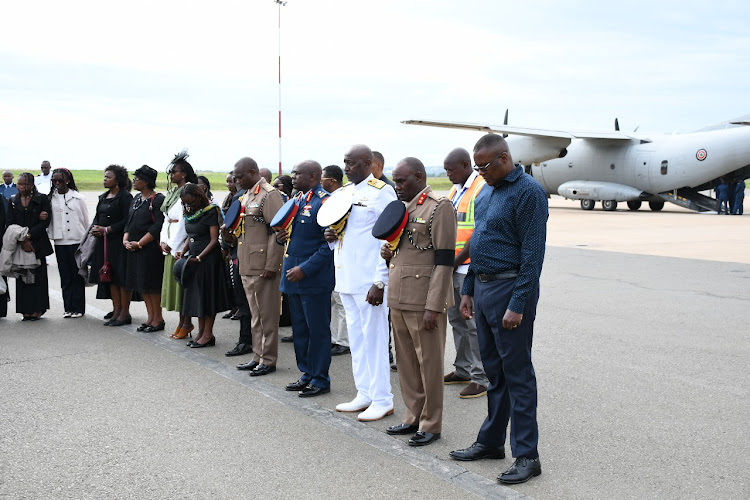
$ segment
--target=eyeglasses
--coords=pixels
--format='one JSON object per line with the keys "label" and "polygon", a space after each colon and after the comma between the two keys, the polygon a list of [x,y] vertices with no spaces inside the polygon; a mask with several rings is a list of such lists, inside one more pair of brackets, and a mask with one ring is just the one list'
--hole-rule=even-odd
{"label": "eyeglasses", "polygon": [[503,155],[507,155],[508,151],[502,151],[494,158],[489,162],[481,166],[476,164],[473,166],[473,170],[483,173],[486,172],[489,167],[499,158]]}

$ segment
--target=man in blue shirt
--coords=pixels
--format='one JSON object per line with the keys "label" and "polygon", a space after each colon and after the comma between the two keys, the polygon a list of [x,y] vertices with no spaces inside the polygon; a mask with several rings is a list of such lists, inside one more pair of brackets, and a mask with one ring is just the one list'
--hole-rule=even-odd
{"label": "man in blue shirt", "polygon": [[322,168],[318,162],[304,161],[294,166],[292,173],[292,184],[299,194],[294,198],[298,208],[289,232],[282,228],[277,234],[277,241],[283,244],[289,242],[284,255],[281,284],[281,291],[288,295],[290,306],[294,347],[298,368],[302,374],[298,380],[285,386],[287,391],[298,391],[299,397],[313,397],[330,392],[331,334],[330,328],[331,296],[335,283],[332,250],[324,238],[325,229],[317,223],[317,213],[330,194],[321,187]]}
{"label": "man in blue shirt", "polygon": [[531,357],[533,326],[539,294],[539,279],[544,259],[548,213],[548,204],[545,190],[519,166],[514,165],[507,143],[500,135],[486,134],[474,146],[474,169],[480,172],[487,184],[475,200],[475,227],[471,240],[470,252],[471,264],[463,285],[460,309],[465,318],[475,318],[481,355],[488,381],[488,414],[473,445],[468,448],[451,452],[450,456],[457,460],[500,459],[505,457],[504,446],[508,421],[512,420],[510,442],[515,463],[497,478],[499,482],[509,484],[522,483],[542,473],[537,449],[538,429],[536,417],[537,397],[536,379]]}
{"label": "man in blue shirt", "polygon": [[8,201],[12,196],[18,192],[15,183],[13,183],[13,175],[11,171],[7,170],[3,172],[3,182],[0,186],[0,195],[1,201],[4,203],[6,210]]}

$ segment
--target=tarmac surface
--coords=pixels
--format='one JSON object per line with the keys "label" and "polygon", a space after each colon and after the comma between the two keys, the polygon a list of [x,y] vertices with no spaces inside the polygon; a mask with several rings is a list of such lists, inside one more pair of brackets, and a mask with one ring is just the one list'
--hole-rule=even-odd
{"label": "tarmac surface", "polygon": [[[432,498],[750,498],[750,436],[744,431],[750,421],[750,311],[750,217],[700,215],[667,206],[663,212],[582,212],[576,202],[551,199],[547,255],[542,276],[534,352],[539,389],[540,452],[543,475],[514,488],[497,485],[495,477],[513,463],[506,445],[507,459],[464,463],[450,460],[448,452],[471,445],[486,413],[486,398],[460,400],[461,386],[446,386],[442,439],[425,448],[409,448],[405,438],[385,435],[385,427],[399,422],[404,413],[396,372],[392,376],[396,415],[377,422],[360,423],[354,414],[337,413],[332,408],[354,396],[350,355],[334,357],[331,368],[332,393],[305,400],[283,389],[298,378],[291,344],[281,343],[277,373],[253,379],[233,367],[250,356],[224,357],[237,340],[238,322],[216,319],[217,347],[195,350],[167,337],[176,325],[176,313],[166,313],[167,330],[144,335],[134,329],[146,317],[143,303],[132,304],[133,325],[119,328],[102,327],[100,318],[110,309],[108,301],[95,300],[95,288],[87,288],[87,316],[64,320],[55,258],[50,259],[51,308],[39,322],[21,322],[12,300],[0,330],[0,498]],[[455,352],[450,331],[446,345],[446,372],[450,370]],[[86,193],[91,205],[97,193]]]}

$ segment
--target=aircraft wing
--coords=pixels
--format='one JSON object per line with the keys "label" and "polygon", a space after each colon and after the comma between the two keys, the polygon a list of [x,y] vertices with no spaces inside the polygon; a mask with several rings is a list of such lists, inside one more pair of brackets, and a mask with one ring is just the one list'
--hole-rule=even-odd
{"label": "aircraft wing", "polygon": [[731,121],[728,123],[735,125],[745,125],[750,126],[750,121]]}
{"label": "aircraft wing", "polygon": [[582,139],[595,140],[599,139],[610,140],[627,140],[640,139],[620,132],[571,132],[502,125],[487,125],[457,122],[449,122],[422,120],[407,120],[401,122],[405,124],[480,131],[488,133],[492,132],[506,134],[542,138],[575,139]]}

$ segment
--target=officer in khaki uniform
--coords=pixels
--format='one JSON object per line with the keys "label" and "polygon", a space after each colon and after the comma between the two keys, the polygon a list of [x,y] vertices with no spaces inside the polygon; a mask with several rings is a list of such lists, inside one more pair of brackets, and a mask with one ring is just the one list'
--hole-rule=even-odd
{"label": "officer in khaki uniform", "polygon": [[266,375],[276,370],[276,363],[278,355],[278,328],[281,296],[280,287],[280,274],[283,255],[283,246],[276,244],[275,234],[268,225],[276,213],[284,203],[280,193],[261,176],[256,162],[251,158],[245,157],[235,164],[233,174],[240,188],[247,190],[241,201],[245,209],[243,221],[244,229],[238,241],[239,270],[251,312],[254,359],[250,362],[237,367],[242,370],[251,370],[250,376]]}
{"label": "officer in khaki uniform", "polygon": [[414,434],[409,440],[410,446],[424,446],[440,438],[443,406],[443,366],[447,321],[447,308],[453,304],[452,278],[456,237],[456,213],[449,199],[435,195],[427,184],[424,165],[417,158],[406,158],[400,161],[393,173],[397,195],[406,205],[408,220],[398,245],[393,252],[386,243],[381,249],[381,256],[389,262],[389,287],[387,299],[391,312],[396,352],[399,367],[398,374],[404,400],[407,410],[402,424],[387,428],[389,434]]}

